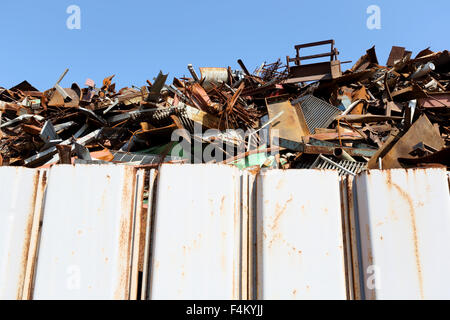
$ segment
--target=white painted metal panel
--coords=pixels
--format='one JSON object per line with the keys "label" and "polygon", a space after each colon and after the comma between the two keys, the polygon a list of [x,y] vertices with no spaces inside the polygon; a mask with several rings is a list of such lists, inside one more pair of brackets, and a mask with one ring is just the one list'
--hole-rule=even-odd
{"label": "white painted metal panel", "polygon": [[1,205],[0,210],[0,300],[6,300],[21,299],[26,267],[30,237],[33,219],[38,177],[38,171],[24,168],[4,167],[0,167],[0,201]]}
{"label": "white painted metal panel", "polygon": [[240,196],[240,173],[236,168],[216,165],[163,165],[159,173],[153,227],[153,243],[150,286],[150,299],[240,299],[241,260],[240,255],[241,233]]}
{"label": "white painted metal panel", "polygon": [[153,223],[153,201],[156,187],[155,182],[157,177],[157,173],[154,169],[149,171],[148,200],[147,217],[146,221],[145,234],[145,242],[143,268],[142,285],[141,296],[141,300],[147,300],[149,296],[149,278],[150,259],[151,235],[151,231]]}
{"label": "white painted metal panel", "polygon": [[346,299],[346,280],[342,228],[341,208],[338,173],[334,171],[304,170],[292,170],[286,171],[272,170],[261,173],[257,180],[257,257],[257,299]]}
{"label": "white painted metal panel", "polygon": [[55,166],[50,171],[43,218],[43,224],[37,266],[33,299],[128,299],[130,271],[132,219],[135,193],[135,170],[125,166]]}
{"label": "white painted metal panel", "polygon": [[450,198],[446,171],[439,169],[416,169],[410,170],[371,171],[358,177],[356,181],[360,241],[364,276],[364,290],[366,299],[450,299]]}

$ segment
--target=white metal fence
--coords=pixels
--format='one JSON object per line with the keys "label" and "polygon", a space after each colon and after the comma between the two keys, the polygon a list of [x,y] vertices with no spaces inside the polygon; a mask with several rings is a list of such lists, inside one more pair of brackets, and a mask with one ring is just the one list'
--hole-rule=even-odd
{"label": "white metal fence", "polygon": [[450,274],[450,201],[447,172],[442,169],[429,169],[370,171],[356,177],[340,178],[336,171],[318,170],[272,170],[256,173],[240,171],[233,167],[216,165],[164,165],[158,170],[144,171],[125,166],[56,166],[48,170],[33,170],[22,168],[0,168],[0,198],[0,299],[379,299],[450,299]]}

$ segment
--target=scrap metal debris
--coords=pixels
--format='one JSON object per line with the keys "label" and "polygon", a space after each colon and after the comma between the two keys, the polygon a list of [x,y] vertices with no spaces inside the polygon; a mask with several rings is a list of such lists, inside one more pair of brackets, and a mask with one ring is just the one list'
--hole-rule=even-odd
{"label": "scrap metal debris", "polygon": [[[127,87],[117,90],[113,81],[115,75],[106,77],[99,88],[92,79],[87,79],[84,89],[74,82],[70,88],[63,88],[60,84],[70,70],[65,70],[52,89],[41,92],[25,81],[9,89],[0,87],[0,165],[11,166],[41,167],[58,163],[91,164],[126,163],[132,165],[156,165],[169,162],[208,163],[229,163],[242,168],[255,166],[277,168],[328,168],[338,170],[340,174],[354,174],[368,168],[388,169],[443,165],[448,167],[448,150],[450,146],[450,59],[448,51],[434,52],[427,48],[416,55],[402,47],[393,47],[385,67],[380,65],[373,46],[350,69],[343,71],[338,51],[333,40],[295,45],[296,55],[293,59],[287,56],[285,66],[280,59],[272,63],[263,63],[251,74],[241,59],[237,61],[242,70],[227,68],[199,68],[199,74],[191,64],[186,66],[191,77],[174,78],[171,84],[167,83],[168,75],[160,72],[153,81],[148,80],[142,87]],[[304,56],[303,51],[325,45],[332,46],[329,52]],[[304,61],[330,59],[313,63]]]}

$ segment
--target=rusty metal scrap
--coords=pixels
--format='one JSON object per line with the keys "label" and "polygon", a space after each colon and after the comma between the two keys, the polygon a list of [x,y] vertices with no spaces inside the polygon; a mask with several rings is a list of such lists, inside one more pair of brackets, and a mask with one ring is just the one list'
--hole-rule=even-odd
{"label": "rusty metal scrap", "polygon": [[[336,47],[334,47],[335,43],[334,40],[329,40],[325,41],[322,41],[311,43],[296,45],[295,48],[297,57],[291,58],[287,56],[286,60],[289,76],[287,83],[303,82],[319,80],[336,79],[342,75],[341,68],[341,64],[337,57],[339,53]],[[306,56],[300,56],[300,49],[320,46],[330,44],[331,48],[330,52]],[[330,62],[320,62],[303,65],[301,61],[321,58],[330,57]],[[294,62],[295,66],[290,67],[290,62]]]}
{"label": "rusty metal scrap", "polygon": [[[61,88],[60,81],[69,75],[69,70],[65,70],[53,87],[45,91],[40,91],[25,81],[9,89],[0,87],[0,155],[3,166],[19,166],[36,167],[53,164],[107,161],[88,156],[106,149],[115,154],[119,151],[169,159],[160,154],[178,145],[171,139],[175,131],[184,131],[179,135],[192,146],[199,141],[202,148],[226,141],[201,137],[195,128],[201,130],[200,135],[219,137],[221,132],[241,129],[250,133],[226,153],[222,162],[252,154],[256,144],[264,142],[261,150],[280,150],[276,167],[295,168],[308,161],[308,155],[325,155],[336,164],[343,160],[335,156],[335,150],[345,150],[354,161],[370,168],[397,168],[436,163],[447,165],[440,153],[450,146],[450,57],[448,51],[434,52],[427,48],[416,55],[402,47],[393,47],[386,66],[380,66],[374,45],[347,71],[342,70],[334,40],[295,45],[296,57],[287,57],[285,65],[280,59],[258,65],[252,74],[240,58],[237,62],[242,70],[234,70],[230,67],[214,68],[199,68],[200,73],[189,63],[188,68],[191,77],[174,78],[170,84],[168,75],[161,72],[152,80],[139,87],[134,86],[116,89],[114,75],[104,78],[97,88],[95,81],[88,78],[83,88],[74,82],[70,88]],[[306,56],[301,54],[305,48],[313,49],[330,44],[330,51]],[[277,137],[282,138],[278,143],[264,139],[265,130],[278,131]],[[306,63],[320,58],[330,59],[326,62]],[[220,131],[212,135],[205,132],[211,129]],[[75,145],[83,145],[83,153],[79,150]],[[185,157],[185,161],[194,161],[194,157]],[[428,119],[425,127],[419,124]]]}

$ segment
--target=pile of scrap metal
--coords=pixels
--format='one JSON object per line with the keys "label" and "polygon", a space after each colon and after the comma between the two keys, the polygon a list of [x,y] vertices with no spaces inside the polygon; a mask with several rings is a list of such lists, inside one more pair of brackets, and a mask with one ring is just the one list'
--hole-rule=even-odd
{"label": "pile of scrap metal", "polygon": [[[450,128],[450,59],[448,51],[436,52],[426,49],[413,58],[412,53],[401,47],[393,47],[386,66],[379,65],[374,46],[348,70],[342,73],[341,65],[348,62],[340,62],[333,40],[295,45],[296,55],[292,58],[288,56],[284,65],[280,60],[270,64],[264,63],[251,74],[242,61],[237,60],[242,70],[227,68],[200,68],[199,75],[191,64],[187,66],[191,77],[174,78],[172,84],[166,84],[168,75],[160,73],[154,80],[139,88],[133,87],[116,91],[112,76],[105,79],[99,88],[88,78],[84,89],[75,83],[69,88],[62,88],[59,84],[66,74],[67,69],[52,89],[41,92],[25,81],[10,89],[0,88],[0,165],[39,167],[59,163],[105,164],[118,163],[152,166],[173,162],[203,163],[227,163],[243,168],[263,167],[280,168],[320,168],[337,170],[342,174],[356,174],[366,169],[380,168],[384,169],[432,166],[449,166]],[[330,51],[312,55],[301,55],[300,51],[313,50],[328,45],[332,46]],[[213,157],[206,160],[204,151]],[[174,132],[182,132],[174,140]]]}

